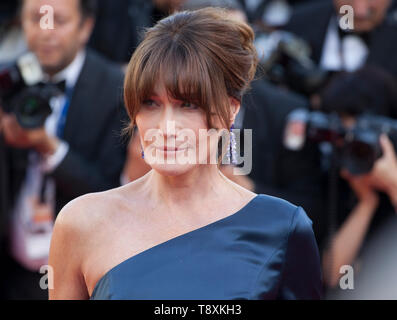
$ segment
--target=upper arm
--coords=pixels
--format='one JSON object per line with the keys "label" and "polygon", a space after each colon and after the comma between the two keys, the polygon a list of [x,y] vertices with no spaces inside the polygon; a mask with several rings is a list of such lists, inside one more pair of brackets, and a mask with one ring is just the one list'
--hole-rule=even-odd
{"label": "upper arm", "polygon": [[60,299],[64,300],[73,299],[88,299],[89,297],[83,274],[82,275],[81,268],[84,238],[83,229],[80,217],[83,209],[82,204],[74,200],[63,208],[56,219],[51,242],[49,258],[49,264],[53,277],[52,286],[49,284],[49,299]]}
{"label": "upper arm", "polygon": [[322,277],[320,259],[318,247],[316,241],[312,227],[312,223],[302,208],[298,207],[295,213],[291,232],[288,241],[283,271],[282,272],[281,285],[279,293],[279,297],[283,299],[322,299]]}

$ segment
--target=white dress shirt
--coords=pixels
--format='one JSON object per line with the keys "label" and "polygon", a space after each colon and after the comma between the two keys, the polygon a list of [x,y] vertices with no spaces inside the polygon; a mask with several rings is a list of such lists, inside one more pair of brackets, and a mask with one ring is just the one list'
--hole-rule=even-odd
{"label": "white dress shirt", "polygon": [[345,36],[341,41],[338,29],[339,27],[337,18],[331,18],[324,43],[320,65],[324,70],[335,71],[343,71],[341,70],[352,72],[363,66],[369,54],[369,49],[364,40],[358,36],[353,34]]}

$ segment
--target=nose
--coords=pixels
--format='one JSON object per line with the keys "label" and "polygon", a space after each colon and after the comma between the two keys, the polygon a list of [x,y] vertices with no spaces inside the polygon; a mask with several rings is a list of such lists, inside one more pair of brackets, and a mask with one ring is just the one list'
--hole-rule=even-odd
{"label": "nose", "polygon": [[170,103],[167,103],[164,107],[161,113],[159,121],[158,128],[161,132],[164,137],[165,142],[170,139],[175,139],[176,137],[176,113],[173,107]]}
{"label": "nose", "polygon": [[37,32],[39,38],[41,42],[47,43],[51,43],[54,41],[55,37],[55,29],[45,29],[39,28]]}

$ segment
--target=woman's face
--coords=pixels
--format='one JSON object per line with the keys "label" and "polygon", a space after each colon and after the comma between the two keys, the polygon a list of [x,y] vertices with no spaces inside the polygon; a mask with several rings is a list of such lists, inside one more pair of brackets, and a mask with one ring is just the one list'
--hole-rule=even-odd
{"label": "woman's face", "polygon": [[154,89],[153,93],[147,100],[143,101],[135,120],[140,134],[141,143],[144,150],[145,160],[153,169],[164,175],[174,176],[186,173],[201,164],[217,164],[216,153],[218,144],[219,130],[208,130],[205,111],[198,106],[187,101],[180,101],[168,96],[165,87],[160,81]]}

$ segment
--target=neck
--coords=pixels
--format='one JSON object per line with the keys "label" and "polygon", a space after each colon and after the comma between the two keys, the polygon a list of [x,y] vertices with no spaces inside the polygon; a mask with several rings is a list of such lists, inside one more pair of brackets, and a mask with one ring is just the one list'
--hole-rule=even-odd
{"label": "neck", "polygon": [[226,179],[221,173],[216,165],[211,165],[205,166],[201,165],[186,173],[176,176],[167,176],[159,174],[156,170],[152,170],[148,180],[148,184],[150,187],[150,191],[152,197],[164,203],[170,207],[174,207],[183,204],[200,201],[200,199],[206,199],[217,194],[222,196],[222,190],[224,190],[226,185]]}
{"label": "neck", "polygon": [[55,76],[63,71],[69,67],[75,60],[79,54],[82,50],[80,49],[70,58],[65,62],[65,61],[59,65],[57,66],[43,66],[43,70],[46,75],[51,79]]}

